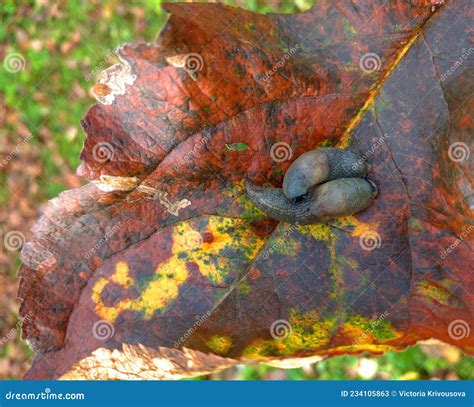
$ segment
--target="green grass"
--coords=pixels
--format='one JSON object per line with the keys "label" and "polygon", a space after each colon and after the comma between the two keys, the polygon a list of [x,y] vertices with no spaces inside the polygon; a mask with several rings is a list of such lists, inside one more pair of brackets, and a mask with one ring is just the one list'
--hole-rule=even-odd
{"label": "green grass", "polygon": [[[285,378],[292,380],[328,380],[381,379],[401,380],[405,379],[426,380],[434,378],[444,379],[450,373],[454,373],[459,379],[470,380],[474,379],[474,362],[472,358],[461,354],[454,363],[450,363],[445,356],[428,356],[420,346],[415,346],[400,352],[389,352],[379,357],[367,355],[359,356],[350,356],[346,355],[330,358],[304,369],[303,368],[283,370],[264,365],[255,366],[242,366],[233,377],[240,380],[261,380],[266,378],[277,379]],[[376,368],[371,376],[364,375],[364,371],[361,367],[368,359],[370,363],[375,362]]]}
{"label": "green grass", "polygon": [[[0,69],[0,92],[4,94],[7,108],[18,111],[38,143],[42,143],[41,136],[36,134],[41,127],[46,126],[51,130],[62,157],[70,169],[74,170],[80,162],[78,157],[82,146],[83,138],[80,132],[73,140],[63,137],[67,127],[72,126],[79,128],[79,120],[94,100],[77,94],[74,89],[89,90],[95,81],[87,81],[88,74],[97,66],[119,45],[125,42],[136,40],[154,41],[166,20],[166,16],[161,10],[161,1],[152,0],[132,1],[130,7],[124,7],[123,13],[115,13],[114,1],[96,2],[86,2],[72,1],[62,3],[63,17],[56,19],[44,17],[52,5],[42,6],[35,2],[22,2],[6,0],[2,12],[3,27],[0,33],[0,41],[7,44],[7,53],[18,52],[24,56],[27,63],[27,69],[14,74]],[[306,0],[282,2],[281,11],[291,12],[310,7],[313,2]],[[18,39],[18,28],[37,44],[42,44],[41,48],[33,49],[29,47],[21,49]],[[262,2],[246,0],[245,7],[253,11],[270,12],[277,10]],[[139,18],[131,10],[144,10],[144,28],[137,33],[135,27]],[[26,17],[14,18],[26,4],[31,6],[31,12]],[[65,52],[60,47],[75,40],[75,35],[80,35],[80,41]],[[55,169],[48,166],[49,158],[46,153],[44,160],[48,176],[55,174]],[[93,4],[103,4],[98,7]]]}

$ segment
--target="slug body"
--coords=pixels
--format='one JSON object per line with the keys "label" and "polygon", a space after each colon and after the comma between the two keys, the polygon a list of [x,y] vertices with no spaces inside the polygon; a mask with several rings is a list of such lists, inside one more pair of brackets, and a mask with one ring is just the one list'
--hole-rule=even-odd
{"label": "slug body", "polygon": [[304,195],[313,187],[324,182],[340,178],[359,177],[365,176],[369,170],[369,165],[356,154],[352,151],[334,148],[318,148],[302,155],[292,163],[285,175],[283,185],[283,192],[288,199],[292,200]]}
{"label": "slug body", "polygon": [[339,178],[317,186],[310,192],[302,197],[298,202],[294,202],[286,197],[282,189],[274,188],[261,188],[247,181],[245,185],[248,196],[257,207],[269,216],[277,220],[288,223],[297,223],[301,225],[312,224],[329,220],[336,217],[352,215],[367,208],[377,194],[377,188],[374,184],[362,178]]}
{"label": "slug body", "polygon": [[247,181],[245,185],[248,197],[258,208],[269,216],[279,221],[304,225],[322,222],[338,217],[351,215],[366,209],[378,193],[377,186],[371,181],[364,179],[370,168],[368,164],[352,151],[333,148],[320,148],[305,153],[293,162],[285,175],[282,188],[265,188],[259,187]]}

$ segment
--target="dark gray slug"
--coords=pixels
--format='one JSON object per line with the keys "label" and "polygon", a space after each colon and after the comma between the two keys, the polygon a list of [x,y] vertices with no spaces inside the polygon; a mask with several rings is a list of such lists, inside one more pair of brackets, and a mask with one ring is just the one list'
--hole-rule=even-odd
{"label": "dark gray slug", "polygon": [[262,188],[248,181],[245,185],[248,196],[255,206],[272,218],[283,222],[304,225],[322,222],[338,217],[351,215],[366,209],[377,194],[377,187],[373,183],[362,178],[341,178],[326,182],[316,187],[297,202],[288,199],[281,188]]}
{"label": "dark gray slug", "polygon": [[269,216],[279,221],[304,225],[322,222],[338,217],[351,215],[366,209],[379,192],[374,182],[362,178],[368,173],[370,166],[353,152],[334,148],[321,148],[307,152],[299,157],[290,167],[285,175],[282,188],[262,188],[248,181],[244,182],[248,197],[258,208]]}
{"label": "dark gray slug", "polygon": [[315,149],[303,154],[294,161],[285,174],[283,185],[283,190],[288,199],[294,199],[307,193],[313,187],[324,182],[340,178],[359,177],[363,177],[369,172],[370,166],[355,153],[349,150],[328,147]]}

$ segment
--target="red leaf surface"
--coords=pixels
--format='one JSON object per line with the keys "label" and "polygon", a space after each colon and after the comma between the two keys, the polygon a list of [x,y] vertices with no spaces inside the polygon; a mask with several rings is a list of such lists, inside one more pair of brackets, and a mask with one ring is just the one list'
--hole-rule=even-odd
{"label": "red leaf surface", "polygon": [[[470,154],[473,144],[473,9],[467,0],[447,2],[439,7],[427,2],[322,1],[313,10],[295,15],[260,15],[216,4],[166,4],[171,17],[156,43],[126,44],[117,50],[123,64],[108,69],[93,90],[98,100],[81,122],[87,134],[79,173],[93,183],[64,193],[49,203],[22,252],[21,283],[22,315],[33,314],[24,324],[24,334],[38,354],[27,378],[59,378],[74,369],[76,377],[91,377],[83,370],[98,363],[76,366],[82,360],[109,360],[126,345],[158,350],[187,347],[195,351],[222,356],[222,366],[239,360],[247,362],[398,349],[432,337],[454,344],[472,354],[474,228],[473,161]],[[246,196],[242,181],[245,177],[259,184],[280,186],[287,167],[301,154],[324,144],[356,150],[371,164],[370,176],[380,187],[380,195],[364,213],[323,224],[303,226],[277,223],[256,209]],[[189,367],[178,363],[184,376]],[[105,372],[100,378],[119,377]]]}

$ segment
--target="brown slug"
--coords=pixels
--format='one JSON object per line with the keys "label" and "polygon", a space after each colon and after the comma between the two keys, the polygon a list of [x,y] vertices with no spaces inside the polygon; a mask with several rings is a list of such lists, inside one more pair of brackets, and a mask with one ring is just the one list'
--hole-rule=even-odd
{"label": "brown slug", "polygon": [[296,202],[287,198],[281,188],[262,188],[248,181],[245,182],[246,193],[255,206],[272,218],[283,222],[304,225],[326,221],[336,217],[352,215],[363,210],[369,206],[377,194],[377,188],[375,184],[362,178],[339,178],[317,186]]}
{"label": "brown slug", "polygon": [[370,166],[355,153],[349,150],[328,147],[315,149],[303,154],[292,163],[285,175],[283,183],[283,191],[287,198],[291,200],[304,195],[313,187],[324,182],[333,180],[339,178],[364,177],[369,171]]}

